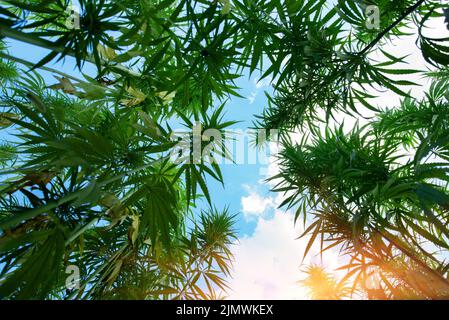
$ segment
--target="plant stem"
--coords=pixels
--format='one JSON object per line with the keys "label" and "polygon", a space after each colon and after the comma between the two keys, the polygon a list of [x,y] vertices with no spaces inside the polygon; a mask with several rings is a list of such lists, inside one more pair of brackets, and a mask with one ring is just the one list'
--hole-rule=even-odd
{"label": "plant stem", "polygon": [[412,13],[420,6],[426,1],[424,0],[420,0],[406,10],[401,16],[385,29],[373,40],[361,51],[360,50],[359,55],[362,55],[366,53],[376,45],[380,40],[400,23],[409,15]]}
{"label": "plant stem", "polygon": [[[25,66],[34,67],[35,64],[29,61],[20,58],[14,57],[8,54],[1,52],[0,53],[0,58],[2,58],[25,65]],[[78,82],[83,83],[84,81],[75,77],[58,70],[49,67],[43,66],[42,66],[38,68],[40,69],[51,73],[57,74],[70,79]]]}
{"label": "plant stem", "polygon": [[426,271],[438,281],[445,286],[449,291],[449,281],[445,277],[435,270],[430,267],[415,255],[410,249],[405,247],[405,244],[401,243],[401,242],[398,238],[387,231],[378,231],[379,234],[385,239],[391,243],[403,253],[418,265]]}
{"label": "plant stem", "polygon": [[[48,40],[22,32],[0,24],[0,36],[5,37],[33,45],[76,58],[76,54],[73,50],[60,46],[55,45],[54,43]],[[108,66],[113,70],[120,73],[126,73],[131,76],[136,77],[142,77],[142,74],[138,73],[127,68],[119,64],[109,65],[106,61],[102,61],[102,65]],[[90,56],[85,59],[85,61],[96,65],[94,58]]]}
{"label": "plant stem", "polygon": [[100,217],[96,217],[92,219],[88,222],[88,223],[76,231],[66,240],[65,244],[66,246],[68,245],[75,240],[82,234],[91,227],[100,221]]}

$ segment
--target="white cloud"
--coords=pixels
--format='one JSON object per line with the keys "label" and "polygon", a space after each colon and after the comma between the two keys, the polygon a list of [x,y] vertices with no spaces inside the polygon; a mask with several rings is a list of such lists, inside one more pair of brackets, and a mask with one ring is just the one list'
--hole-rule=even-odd
{"label": "white cloud", "polygon": [[270,197],[261,197],[258,193],[254,191],[250,191],[248,196],[241,198],[242,211],[246,220],[255,217],[259,217],[263,216],[267,213],[267,209],[273,206],[273,199]]}
{"label": "white cloud", "polygon": [[[307,291],[297,282],[303,278],[301,271],[301,263],[308,239],[302,239],[296,240],[303,230],[302,225],[294,227],[293,214],[276,211],[271,219],[259,218],[254,234],[250,236],[246,236],[240,239],[238,244],[234,248],[235,262],[232,277],[228,282],[232,290],[228,294],[228,299],[307,299]],[[305,260],[303,265],[321,264],[329,270],[335,270],[339,264],[337,253],[331,250],[323,255],[323,260],[317,255],[319,248],[314,245]]]}
{"label": "white cloud", "polygon": [[249,104],[253,104],[257,95],[257,91],[254,91],[248,96]]}

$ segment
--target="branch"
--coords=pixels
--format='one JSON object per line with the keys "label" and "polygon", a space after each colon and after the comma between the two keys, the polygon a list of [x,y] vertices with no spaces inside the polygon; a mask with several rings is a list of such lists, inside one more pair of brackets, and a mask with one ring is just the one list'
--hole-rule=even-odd
{"label": "branch", "polygon": [[419,1],[414,4],[414,5],[410,7],[395,21],[389,26],[385,29],[373,40],[361,51],[360,50],[359,55],[362,55],[366,53],[373,47],[386,35],[393,29],[403,21],[406,17],[412,13],[420,6],[426,1],[424,0],[419,0]]}
{"label": "branch", "polygon": [[[40,38],[21,31],[16,30],[4,25],[0,25],[0,37],[5,37],[37,46],[56,52],[70,56],[76,58],[76,54],[73,50],[60,46],[55,45],[54,43],[46,39]],[[112,65],[110,66],[106,61],[102,60],[101,63],[103,66],[107,66],[119,73],[126,73],[131,76],[136,77],[142,77],[142,74],[138,73],[127,68],[119,64]],[[96,65],[94,58],[89,56],[85,61]]]}
{"label": "branch", "polygon": [[[35,64],[29,61],[20,58],[14,57],[8,54],[1,52],[0,53],[0,58],[1,58],[18,63],[29,67],[33,67],[36,65]],[[83,83],[84,81],[58,70],[49,67],[43,66],[41,66],[37,69],[39,69],[65,77],[78,82]]]}

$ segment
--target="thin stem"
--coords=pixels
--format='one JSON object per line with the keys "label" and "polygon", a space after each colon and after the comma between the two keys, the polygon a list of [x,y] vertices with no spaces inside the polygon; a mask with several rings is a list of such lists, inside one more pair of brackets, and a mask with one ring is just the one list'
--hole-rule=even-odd
{"label": "thin stem", "polygon": [[398,238],[387,231],[379,231],[378,233],[397,248],[408,257],[422,268],[428,272],[444,285],[445,287],[449,288],[449,280],[448,280],[438,272],[430,267],[415,255],[412,251],[405,247],[405,244],[401,243],[401,242]]}
{"label": "thin stem", "polygon": [[409,15],[412,13],[420,6],[426,1],[424,0],[420,0],[417,2],[412,6],[407,9],[401,16],[385,29],[373,40],[361,51],[360,50],[359,55],[362,55],[366,53],[378,43],[381,39],[398,25]]}
{"label": "thin stem", "polygon": [[90,184],[84,188],[68,194],[59,199],[55,201],[50,202],[45,205],[41,207],[27,210],[9,217],[0,221],[0,230],[4,230],[24,220],[30,219],[41,214],[49,211],[61,206],[62,205],[70,202],[80,198],[85,192],[92,192],[91,188],[100,188],[119,180],[125,177],[155,165],[157,163],[162,161],[167,158],[163,156],[163,158],[153,161],[140,167],[130,171],[122,173],[104,181],[99,182],[95,185]]}
{"label": "thin stem", "polygon": [[[80,286],[79,290],[76,290],[65,299],[67,300],[72,300],[76,298],[81,296],[83,293],[84,288],[101,272],[119,257],[122,252],[128,247],[128,243],[125,243],[120,249],[109,258],[107,262],[104,263],[90,275],[83,285]],[[87,294],[93,290],[95,289],[98,284],[97,282],[96,284],[92,286],[89,291],[84,297],[85,300]]]}
{"label": "thin stem", "polygon": [[[48,40],[35,36],[16,30],[4,25],[0,25],[0,36],[5,37],[33,45],[66,55],[76,58],[76,53],[71,49],[56,45],[52,42]],[[101,60],[103,66],[109,66],[112,70],[116,70],[118,72],[126,73],[131,76],[138,77],[142,77],[142,75],[123,66],[119,64],[110,65],[105,61]],[[85,59],[85,61],[90,63],[95,64],[95,59],[90,56]]]}
{"label": "thin stem", "polygon": [[75,240],[82,234],[91,227],[100,221],[100,217],[96,217],[92,219],[88,222],[88,223],[76,231],[66,240],[65,244],[66,246],[68,245]]}
{"label": "thin stem", "polygon": [[[29,67],[33,67],[36,65],[35,64],[29,61],[20,58],[14,57],[8,54],[1,52],[0,53],[0,58],[3,58],[11,61],[16,62]],[[70,75],[58,70],[49,67],[43,66],[39,66],[41,67],[37,68],[51,73],[57,74],[70,79],[81,83],[86,82],[82,80]]]}
{"label": "thin stem", "polygon": [[51,41],[34,36],[28,34],[11,28],[4,25],[0,25],[0,34],[1,36],[16,40],[21,42],[25,42],[29,44],[37,46],[53,51],[61,53],[65,52],[70,55],[74,53],[67,52],[66,48],[62,47],[56,45]]}

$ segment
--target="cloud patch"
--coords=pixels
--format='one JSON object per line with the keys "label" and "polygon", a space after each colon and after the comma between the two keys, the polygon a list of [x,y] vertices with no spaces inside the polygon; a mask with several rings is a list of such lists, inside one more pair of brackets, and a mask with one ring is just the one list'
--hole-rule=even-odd
{"label": "cloud patch", "polygon": [[269,197],[263,197],[254,191],[250,191],[248,196],[242,197],[241,200],[242,211],[245,218],[248,219],[262,217],[267,213],[268,209],[272,207],[274,203],[273,198]]}
{"label": "cloud patch", "polygon": [[[250,236],[244,236],[234,248],[235,264],[233,268],[233,276],[229,280],[229,284],[232,289],[228,294],[228,299],[258,299],[262,300],[293,299],[308,299],[307,290],[297,282],[302,279],[301,263],[308,239],[296,239],[303,229],[301,224],[295,227],[293,215],[276,210],[272,219],[259,218],[254,234]],[[303,265],[315,263],[324,265],[328,270],[335,270],[338,265],[338,254],[330,251],[324,254],[322,261],[318,253],[320,248],[314,245],[305,260]]]}

